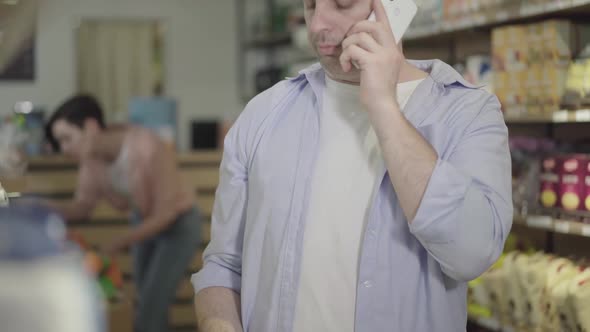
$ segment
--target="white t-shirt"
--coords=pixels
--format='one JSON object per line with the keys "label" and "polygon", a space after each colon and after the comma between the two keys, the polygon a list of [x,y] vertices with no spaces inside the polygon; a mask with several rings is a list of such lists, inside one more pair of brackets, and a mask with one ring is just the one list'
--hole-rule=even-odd
{"label": "white t-shirt", "polygon": [[[359,86],[341,83],[326,77],[326,86],[320,120],[319,152],[312,181],[311,196],[303,243],[301,270],[294,325],[294,332],[329,331],[345,332],[354,330],[356,293],[358,280],[358,265],[361,243],[372,197],[383,161],[377,139],[369,121],[367,112],[361,107],[359,95],[360,91]],[[418,85],[422,80],[398,84],[398,100],[402,109]]]}

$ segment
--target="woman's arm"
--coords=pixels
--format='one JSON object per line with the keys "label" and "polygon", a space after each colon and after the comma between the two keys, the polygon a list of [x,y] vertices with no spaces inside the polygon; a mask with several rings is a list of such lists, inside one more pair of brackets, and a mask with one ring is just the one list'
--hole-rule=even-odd
{"label": "woman's arm", "polygon": [[85,164],[80,167],[78,174],[78,179],[76,191],[73,200],[66,201],[58,200],[47,200],[41,203],[60,214],[66,221],[77,221],[86,219],[91,215],[95,208],[97,203],[101,196],[100,177],[96,174],[100,172],[94,164]]}

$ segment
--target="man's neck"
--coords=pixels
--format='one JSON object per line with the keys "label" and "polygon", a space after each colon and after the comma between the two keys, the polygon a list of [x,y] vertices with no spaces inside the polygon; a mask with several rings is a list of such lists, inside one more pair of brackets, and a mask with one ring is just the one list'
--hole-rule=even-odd
{"label": "man's neck", "polygon": [[[399,78],[398,83],[403,83],[417,80],[426,78],[429,74],[421,70],[407,61],[404,61],[400,70]],[[360,73],[357,73],[354,78],[348,79],[341,79],[333,77],[327,73],[326,73],[332,80],[343,83],[347,84],[356,85],[360,85]]]}
{"label": "man's neck", "polygon": [[425,71],[421,70],[407,61],[404,61],[401,69],[399,79],[399,83],[403,83],[417,80],[426,78],[429,74]]}

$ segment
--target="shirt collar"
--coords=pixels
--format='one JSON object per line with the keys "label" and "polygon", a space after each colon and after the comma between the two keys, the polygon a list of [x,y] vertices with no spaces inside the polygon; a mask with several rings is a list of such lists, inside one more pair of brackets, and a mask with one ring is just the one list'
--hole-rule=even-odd
{"label": "shirt collar", "polygon": [[[436,59],[432,60],[408,60],[408,62],[420,69],[428,73],[431,78],[436,82],[441,84],[444,86],[460,85],[464,87],[473,89],[482,88],[466,81],[454,68],[440,60]],[[323,69],[319,62],[312,65],[300,71],[298,76],[289,79],[294,80],[299,80],[305,77],[315,90],[318,84],[324,84],[325,82]]]}

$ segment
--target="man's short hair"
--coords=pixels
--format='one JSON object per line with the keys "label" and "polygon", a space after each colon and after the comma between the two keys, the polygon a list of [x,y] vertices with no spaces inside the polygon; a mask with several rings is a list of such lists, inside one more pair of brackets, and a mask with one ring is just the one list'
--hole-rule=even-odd
{"label": "man's short hair", "polygon": [[98,101],[93,96],[80,94],[82,95],[77,95],[67,100],[53,113],[48,122],[45,129],[47,139],[55,151],[59,151],[60,149],[59,144],[53,135],[52,128],[55,122],[62,119],[72,125],[74,125],[82,129],[87,119],[94,119],[101,128],[105,129],[105,124],[103,111]]}

